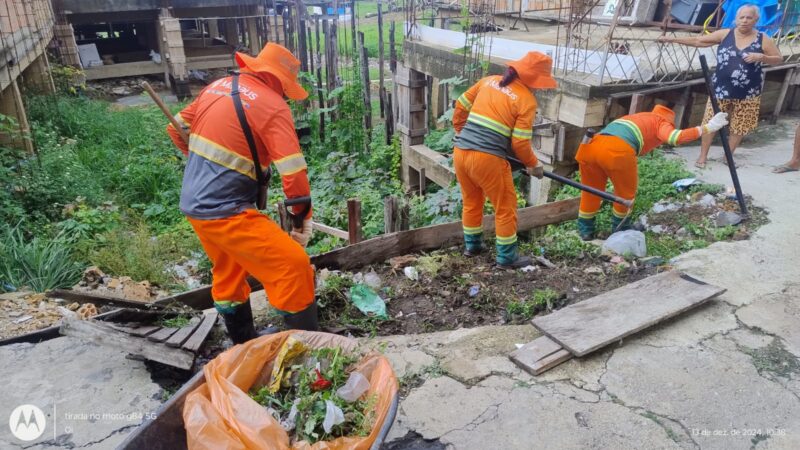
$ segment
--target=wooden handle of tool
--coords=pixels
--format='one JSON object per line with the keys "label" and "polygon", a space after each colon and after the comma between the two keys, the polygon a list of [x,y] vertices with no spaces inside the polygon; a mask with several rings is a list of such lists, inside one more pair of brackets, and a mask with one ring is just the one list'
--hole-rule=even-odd
{"label": "wooden handle of tool", "polygon": [[189,143],[189,137],[184,129],[177,121],[167,107],[163,101],[157,94],[149,84],[147,81],[142,83],[142,86],[152,99],[162,111],[165,115],[170,121],[172,125],[177,131],[184,142]]}

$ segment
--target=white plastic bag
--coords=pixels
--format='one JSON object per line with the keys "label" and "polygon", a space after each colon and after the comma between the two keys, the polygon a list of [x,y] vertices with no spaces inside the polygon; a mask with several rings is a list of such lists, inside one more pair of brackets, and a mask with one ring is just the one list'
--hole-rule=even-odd
{"label": "white plastic bag", "polygon": [[338,396],[349,403],[356,401],[359,398],[369,389],[370,385],[369,381],[359,372],[352,372],[345,385],[341,386],[336,393]]}
{"label": "white plastic bag", "polygon": [[325,418],[323,422],[323,428],[326,433],[330,433],[333,426],[340,424],[344,422],[344,416],[343,411],[330,400],[326,400],[326,414]]}

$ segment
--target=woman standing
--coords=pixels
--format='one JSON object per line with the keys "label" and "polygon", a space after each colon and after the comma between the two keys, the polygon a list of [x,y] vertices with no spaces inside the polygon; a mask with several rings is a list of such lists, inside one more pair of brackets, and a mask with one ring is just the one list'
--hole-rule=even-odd
{"label": "woman standing", "polygon": [[[709,47],[718,44],[717,55],[717,66],[712,79],[714,91],[721,111],[729,113],[730,127],[729,145],[732,153],[737,148],[744,136],[755,129],[758,124],[763,78],[763,64],[779,64],[784,60],[773,40],[755,28],[760,17],[759,8],[755,5],[743,5],[737,10],[735,28],[718,30],[708,35],[681,38],[663,36],[659,40],[663,42],[671,42],[696,47]],[[714,136],[713,132],[703,136],[701,140],[701,152],[695,164],[699,169],[705,167],[709,150]],[[707,123],[714,114],[709,99],[703,123]]]}
{"label": "woman standing", "polygon": [[461,188],[463,203],[462,221],[466,247],[465,255],[472,256],[482,251],[482,231],[483,207],[487,196],[495,210],[497,265],[505,269],[521,267],[530,264],[530,258],[518,256],[517,247],[516,191],[513,182],[509,156],[522,161],[532,176],[543,177],[543,170],[531,148],[532,129],[537,106],[532,90],[556,88],[557,82],[551,75],[552,58],[539,52],[529,52],[522,59],[509,63],[505,75],[484,77],[458,98],[452,121],[456,132],[454,163],[457,178]]}

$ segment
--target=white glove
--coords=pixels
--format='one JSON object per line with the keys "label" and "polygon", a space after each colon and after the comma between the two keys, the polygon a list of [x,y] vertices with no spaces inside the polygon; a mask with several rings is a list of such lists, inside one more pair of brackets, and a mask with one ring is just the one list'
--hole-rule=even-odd
{"label": "white glove", "polygon": [[706,133],[712,133],[718,131],[729,123],[727,118],[728,114],[724,112],[719,112],[713,116],[705,126]]}
{"label": "white glove", "polygon": [[300,244],[301,246],[306,247],[311,239],[312,233],[312,223],[311,219],[306,219],[303,221],[303,225],[301,229],[293,229],[290,233],[291,238]]}

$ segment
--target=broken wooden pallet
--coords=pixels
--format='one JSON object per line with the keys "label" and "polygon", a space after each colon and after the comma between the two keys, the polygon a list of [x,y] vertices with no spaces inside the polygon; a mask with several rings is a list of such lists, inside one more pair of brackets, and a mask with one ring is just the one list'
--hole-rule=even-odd
{"label": "broken wooden pallet", "polygon": [[700,305],[725,292],[723,288],[711,285],[679,271],[670,271],[649,277],[561,309],[548,315],[534,318],[531,323],[545,335],[511,353],[509,357],[524,370],[537,375],[575,356],[583,356],[621,339]]}
{"label": "broken wooden pallet", "polygon": [[61,334],[89,340],[99,344],[115,347],[141,357],[185,370],[191,369],[197,352],[208,337],[218,317],[217,312],[211,312],[199,317],[192,318],[186,327],[162,327],[153,318],[164,317],[163,313],[126,310],[120,310],[113,315],[100,320],[80,320],[76,318],[65,319],[60,329]]}

